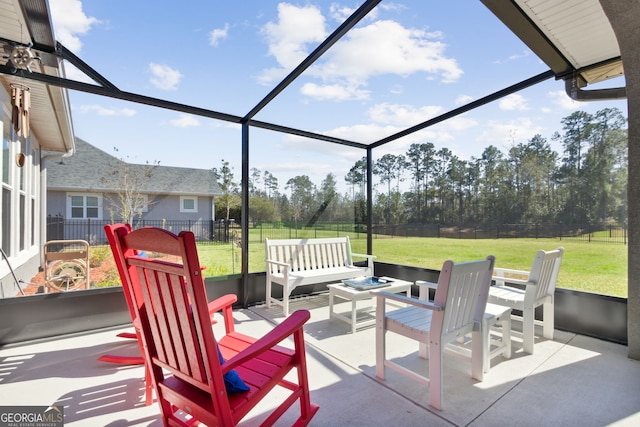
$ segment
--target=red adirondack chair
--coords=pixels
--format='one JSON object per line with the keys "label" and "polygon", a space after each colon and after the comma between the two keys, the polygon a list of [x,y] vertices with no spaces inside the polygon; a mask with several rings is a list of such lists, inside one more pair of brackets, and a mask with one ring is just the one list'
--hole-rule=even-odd
{"label": "red adirondack chair", "polygon": [[[193,425],[196,421],[207,425],[234,426],[276,386],[284,387],[291,392],[265,420],[262,425],[272,425],[298,400],[300,405],[300,415],[295,425],[307,425],[319,408],[310,402],[303,328],[311,315],[305,310],[296,311],[271,331],[259,339],[240,334],[233,329],[233,321],[230,310],[224,317],[228,332],[217,341],[210,323],[209,308],[193,233],[184,231],[177,235],[163,229],[148,227],[132,231],[125,226],[114,229],[114,236],[121,251],[132,288],[141,290],[141,299],[133,303],[148,366],[161,409],[164,425]],[[182,261],[176,263],[136,255],[141,251],[179,256]],[[283,378],[294,368],[297,372],[297,383]],[[293,338],[293,350],[279,345],[289,338]]]}
{"label": "red adirondack chair", "polygon": [[[123,235],[130,233],[132,229],[129,224],[107,224],[104,228],[115,262],[122,283],[123,291],[134,327],[135,334],[125,332],[118,334],[119,337],[137,339],[140,351],[140,356],[126,356],[111,354],[102,355],[97,360],[104,362],[130,365],[145,364],[143,343],[140,334],[140,326],[137,316],[136,303],[141,304],[143,300],[140,288],[130,281],[125,264],[125,255],[137,254],[136,250],[124,248],[115,235],[117,231]],[[232,306],[237,300],[236,295],[228,294],[208,303],[211,324],[215,324],[214,314],[222,310],[223,317],[227,333],[234,333],[234,324],[232,314]],[[153,400],[153,386],[149,367],[145,365],[145,405],[150,405]]]}

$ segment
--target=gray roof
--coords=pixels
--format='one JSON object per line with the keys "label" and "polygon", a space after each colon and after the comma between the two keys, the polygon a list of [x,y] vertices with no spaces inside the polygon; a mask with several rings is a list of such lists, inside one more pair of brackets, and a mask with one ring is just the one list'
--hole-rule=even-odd
{"label": "gray roof", "polygon": [[[108,192],[117,190],[117,180],[108,177],[115,171],[127,165],[133,173],[144,173],[150,165],[130,164],[95,147],[80,138],[76,138],[76,151],[74,155],[61,161],[51,161],[46,164],[47,172],[47,190],[73,191]],[[153,194],[199,195],[216,196],[221,196],[222,192],[217,182],[216,177],[212,170],[175,167],[158,165],[154,167],[150,180],[143,180],[143,192]]]}

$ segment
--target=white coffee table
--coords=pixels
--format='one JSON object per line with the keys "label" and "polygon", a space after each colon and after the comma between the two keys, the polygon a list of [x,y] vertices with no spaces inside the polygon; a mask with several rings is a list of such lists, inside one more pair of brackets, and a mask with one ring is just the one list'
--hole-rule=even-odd
{"label": "white coffee table", "polygon": [[[329,312],[330,318],[341,320],[351,325],[351,332],[355,333],[357,328],[370,325],[375,324],[375,319],[369,319],[357,322],[357,301],[370,300],[373,298],[369,290],[358,290],[342,283],[328,285],[329,291]],[[411,297],[411,287],[413,283],[406,281],[389,277],[382,277],[390,282],[389,286],[372,289],[396,293],[405,292],[408,297]],[[335,296],[344,300],[351,301],[351,316],[349,317],[343,314],[334,311],[334,300]]]}

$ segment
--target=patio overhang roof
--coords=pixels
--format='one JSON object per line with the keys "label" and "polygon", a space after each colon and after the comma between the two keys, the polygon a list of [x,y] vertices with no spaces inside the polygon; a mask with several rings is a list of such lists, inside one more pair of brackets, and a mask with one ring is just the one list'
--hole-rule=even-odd
{"label": "patio overhang roof", "polygon": [[581,100],[621,98],[625,96],[624,89],[601,89],[580,93],[580,88],[624,75],[624,70],[617,40],[611,25],[598,0],[568,0],[560,2],[549,0],[514,0],[510,1],[496,0],[481,0],[484,5],[533,51],[553,72],[557,78],[567,81],[567,92],[572,98]]}
{"label": "patio overhang roof", "polygon": [[[74,136],[67,90],[60,86],[52,86],[33,80],[26,81],[17,73],[11,73],[11,67],[5,67],[0,74],[0,82],[10,94],[12,85],[28,86],[31,95],[30,126],[37,137],[42,150],[56,152],[71,152],[74,148]],[[47,3],[42,0],[0,0],[0,7],[2,11],[2,18],[0,28],[0,45],[3,55],[8,55],[16,44],[27,45],[31,44],[35,52],[53,50],[55,46],[55,41]],[[62,60],[53,55],[39,55],[42,59],[34,62],[30,67],[34,73],[57,77],[64,77],[64,68]]]}

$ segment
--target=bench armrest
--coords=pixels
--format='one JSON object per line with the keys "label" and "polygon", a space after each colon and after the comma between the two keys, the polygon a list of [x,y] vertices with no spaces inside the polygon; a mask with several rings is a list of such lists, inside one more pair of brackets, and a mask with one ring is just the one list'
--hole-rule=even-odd
{"label": "bench armrest", "polygon": [[290,267],[288,263],[278,261],[274,260],[266,259],[266,263],[269,264],[273,264],[284,268],[288,268]]}
{"label": "bench armrest", "polygon": [[414,306],[435,311],[442,311],[444,308],[430,301],[422,300],[405,296],[401,294],[396,294],[384,291],[372,290],[370,294],[377,297],[377,301],[376,304],[384,304],[386,299],[392,300]]}
{"label": "bench armrest", "polygon": [[357,253],[351,253],[352,259],[355,255],[355,257],[367,258],[367,269],[369,270],[368,274],[373,275],[374,268],[373,261],[376,257],[377,256],[372,255]]}
{"label": "bench armrest", "polygon": [[371,255],[358,253],[351,253],[352,256],[354,256],[371,259],[375,259],[376,257],[375,255]]}

